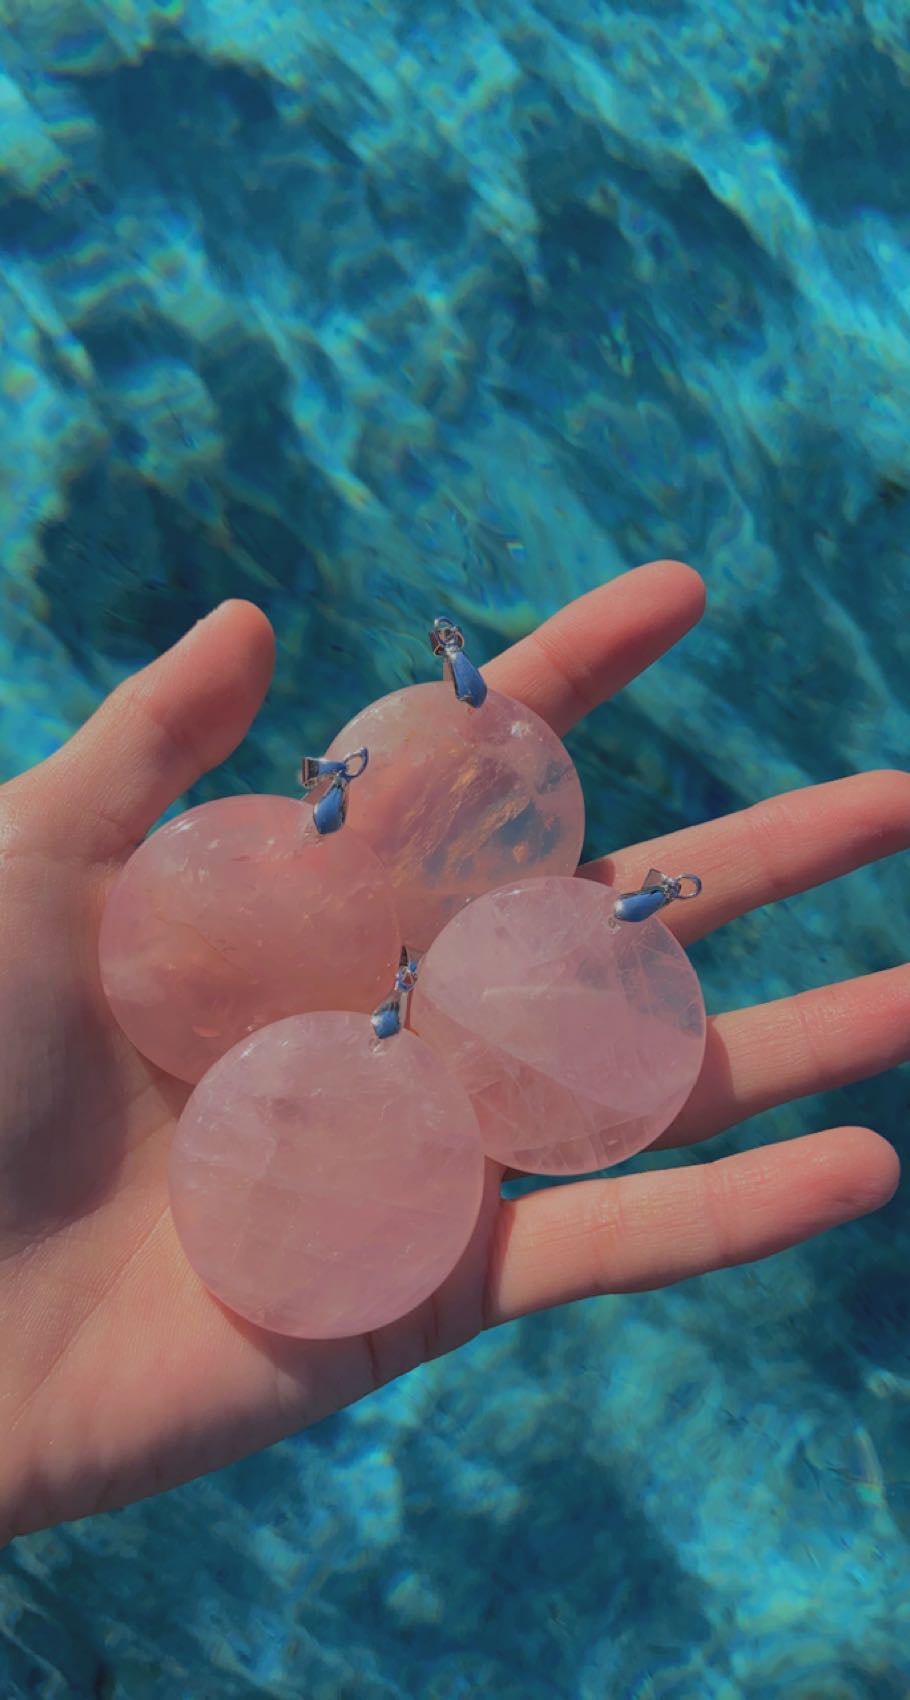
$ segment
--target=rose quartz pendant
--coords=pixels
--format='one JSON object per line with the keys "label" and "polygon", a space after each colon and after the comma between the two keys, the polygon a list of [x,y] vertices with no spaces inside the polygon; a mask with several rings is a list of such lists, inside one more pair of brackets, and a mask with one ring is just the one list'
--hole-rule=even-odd
{"label": "rose quartz pendant", "polygon": [[214,1064],[191,1094],[177,1126],[169,1170],[173,1218],[187,1257],[210,1290],[239,1315],[275,1332],[314,1339],[353,1335],[392,1322],[425,1300],[449,1275],[468,1244],[480,1210],[484,1165],[474,1112],[463,1088],[424,1042],[406,1030],[387,1040],[375,1040],[369,1016],[325,1010],[287,1019],[261,1029]]}
{"label": "rose quartz pendant", "polygon": [[370,1012],[387,988],[397,968],[401,941],[388,876],[368,844],[349,829],[322,836],[315,830],[312,805],[287,796],[242,794],[204,803],[165,823],[138,847],[113,884],[102,919],[99,948],[102,985],[118,1022],[135,1046],[165,1071],[191,1083],[242,1037],[287,1015],[328,1007]]}
{"label": "rose quartz pendant", "polygon": [[637,923],[615,920],[612,909],[618,893],[589,879],[549,877],[513,884],[482,896],[451,920],[424,957],[410,1007],[409,1024],[439,1054],[464,1085],[477,1113],[484,1151],[501,1162],[535,1174],[584,1173],[619,1162],[649,1145],[671,1122],[690,1093],[702,1066],[706,1032],[704,1004],[697,976],[675,937],[657,916]]}
{"label": "rose quartz pendant", "polygon": [[467,902],[512,879],[532,875],[575,873],[584,836],[584,806],[578,774],[563,744],[539,716],[510,698],[491,690],[476,710],[459,701],[448,682],[413,685],[379,699],[357,715],[332,742],[330,757],[361,743],[369,747],[370,763],[350,800],[350,821],[387,865],[406,946],[417,951],[426,949],[441,929]]}

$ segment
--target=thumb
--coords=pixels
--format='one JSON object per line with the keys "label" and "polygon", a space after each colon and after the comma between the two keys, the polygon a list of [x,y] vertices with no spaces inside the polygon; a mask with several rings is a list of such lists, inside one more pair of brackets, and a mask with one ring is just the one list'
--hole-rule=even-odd
{"label": "thumb", "polygon": [[224,760],[241,743],[267,692],[274,664],[274,635],[267,617],[251,602],[229,599],[196,624],[173,648],[121,683],[63,747],[26,777],[25,790],[38,809],[42,836],[75,855],[102,860],[130,851],[160,816],[194,781]]}

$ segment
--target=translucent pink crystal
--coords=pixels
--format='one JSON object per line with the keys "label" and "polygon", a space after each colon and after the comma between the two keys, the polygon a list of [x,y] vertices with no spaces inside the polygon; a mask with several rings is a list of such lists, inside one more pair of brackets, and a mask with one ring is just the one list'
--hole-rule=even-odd
{"label": "translucent pink crystal", "polygon": [[192,1082],[243,1036],[288,1014],[329,1007],[369,1012],[389,991],[401,951],[399,929],[387,875],[368,844],[347,827],[325,838],[316,834],[310,804],[286,796],[244,794],[204,803],[165,823],[136,850],[112,886],[102,920],[99,947],[102,984],[117,1020],[138,1049],[170,1074]]}
{"label": "translucent pink crystal", "polygon": [[447,921],[473,898],[518,876],[534,874],[570,874],[576,870],[584,833],[584,805],[577,772],[560,740],[536,713],[493,690],[476,711],[458,700],[450,683],[436,682],[412,686],[383,697],[359,713],[333,741],[329,754],[335,759],[364,744],[369,748],[369,767],[351,791],[349,821],[367,839],[389,868],[405,944],[413,950],[424,950]]}
{"label": "translucent pink crystal", "polygon": [[616,891],[588,879],[542,878],[505,887],[478,899],[450,922],[423,958],[408,1023],[434,1048],[463,1083],[476,1109],[484,1150],[504,1163],[538,1174],[582,1173],[613,1164],[646,1147],[669,1125],[691,1091],[701,1067],[705,1042],[705,1011],[698,979],[681,947],[661,920],[610,924]]}
{"label": "translucent pink crystal", "polygon": [[368,1017],[328,1011],[287,1019],[259,1031],[212,1066],[191,1095],[177,1126],[170,1167],[172,1211],[185,1253],[206,1285],[231,1309],[273,1332],[310,1338],[347,1336],[391,1322],[429,1297],[451,1272],[471,1237],[481,1202],[484,1163],[474,1114],[463,1089],[424,1042],[405,1030],[388,1040],[375,1041]]}

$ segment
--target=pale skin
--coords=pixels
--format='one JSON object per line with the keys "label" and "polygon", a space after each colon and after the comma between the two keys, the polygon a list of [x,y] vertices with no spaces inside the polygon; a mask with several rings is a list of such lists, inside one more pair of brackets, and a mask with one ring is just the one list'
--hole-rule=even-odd
{"label": "pale skin", "polygon": [[[263,701],[273,668],[273,631],[253,604],[233,600],[197,626],[172,650],[126,681],[56,755],[0,788],[0,1232],[0,1538],[130,1502],[231,1462],[365,1396],[377,1386],[491,1328],[536,1311],[609,1292],[633,1293],[766,1256],[884,1205],[899,1183],[895,1148],[871,1128],[844,1125],[713,1161],[662,1172],[584,1180],[503,1203],[500,1170],[490,1164],[482,1216],[464,1259],[436,1297],[399,1322],[365,1337],[317,1343],[278,1338],[237,1320],[203,1289],[179,1249],[167,1205],[166,1164],[175,1122],[189,1090],[146,1063],[116,1028],[101,991],[96,958],[98,924],[110,880],[164,809],[239,744]],[[910,844],[910,775],[887,771],[856,775],[761,802],[740,813],[614,852],[584,872],[633,890],[649,867],[701,873],[701,899],[667,909],[665,919],[684,945],[747,912],[904,849]],[[699,1143],[767,1107],[881,1072],[910,1056],[910,967],[899,967],[726,1014],[710,1022],[704,1068],[691,1098],[659,1145]],[[489,683],[534,707],[560,734],[658,658],[700,618],[705,598],[700,577],[680,562],[652,562],[577,600],[488,666]]]}

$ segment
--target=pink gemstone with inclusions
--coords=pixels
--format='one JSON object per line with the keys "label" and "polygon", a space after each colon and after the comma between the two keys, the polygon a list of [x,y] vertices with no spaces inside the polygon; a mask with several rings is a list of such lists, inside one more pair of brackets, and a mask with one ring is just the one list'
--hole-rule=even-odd
{"label": "pink gemstone with inclusions", "polygon": [[243,1041],[211,1068],[191,1094],[177,1127],[170,1163],[171,1210],[184,1251],[203,1281],[227,1306],[249,1320],[278,1333],[314,1339],[348,1336],[392,1322],[424,1301],[450,1274],[470,1241],[481,1206],[484,1165],[475,1116],[464,1090],[424,1042],[406,1030],[387,1040],[375,1040],[368,1017],[326,1010],[277,1022]]}
{"label": "pink gemstone with inclusions", "polygon": [[383,697],[359,713],[334,740],[328,754],[336,759],[365,744],[369,750],[369,767],[351,791],[349,820],[387,864],[407,948],[421,951],[467,902],[511,879],[532,875],[575,873],[584,837],[584,806],[578,774],[563,744],[539,716],[514,700],[491,690],[478,710],[458,700],[450,683],[436,682],[412,686]]}
{"label": "pink gemstone with inclusions", "polygon": [[478,899],[450,922],[423,958],[409,1013],[409,1025],[433,1047],[462,1082],[477,1112],[484,1150],[503,1163],[536,1174],[584,1173],[614,1164],[648,1146],[669,1125],[689,1095],[701,1070],[706,1034],[704,1004],[697,976],[678,942],[658,917],[635,923],[614,921],[612,907],[618,892],[589,879],[543,878],[505,887]]}
{"label": "pink gemstone with inclusions", "polygon": [[112,886],[102,920],[99,945],[102,985],[118,1022],[138,1050],[168,1073],[192,1083],[244,1035],[290,1014],[327,1007],[368,1012],[389,992],[400,956],[400,933],[387,873],[367,843],[346,827],[324,838],[314,830],[312,805],[287,796],[250,794],[206,802],[163,824],[133,853]]}

